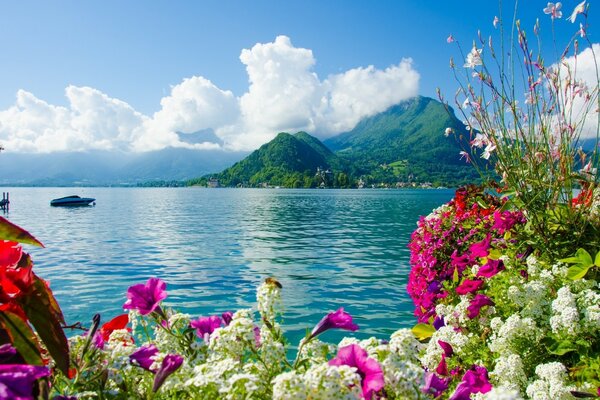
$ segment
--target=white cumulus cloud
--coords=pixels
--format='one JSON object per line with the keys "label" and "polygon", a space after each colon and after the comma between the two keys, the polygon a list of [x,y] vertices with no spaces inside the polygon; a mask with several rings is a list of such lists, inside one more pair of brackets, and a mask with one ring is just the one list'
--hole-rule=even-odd
{"label": "white cumulus cloud", "polygon": [[[287,36],[278,36],[273,42],[257,44],[250,49],[241,50],[240,61],[246,66],[249,82],[248,91],[238,98],[230,90],[223,90],[204,77],[193,76],[172,87],[170,94],[160,99],[161,109],[151,116],[141,114],[125,102],[110,97],[94,88],[69,86],[65,91],[68,102],[66,107],[51,105],[23,90],[18,91],[15,105],[0,112],[0,142],[9,150],[26,152],[79,151],[91,149],[118,149],[128,151],[142,151],[157,150],[165,147],[218,148],[233,150],[251,150],[270,140],[279,132],[304,130],[323,138],[351,129],[363,118],[385,110],[400,101],[418,95],[419,75],[408,58],[381,71],[373,66],[355,68],[339,74],[333,74],[321,80],[314,71],[316,61],[311,50],[295,47]],[[210,130],[216,135],[218,142],[190,143],[185,140],[185,135]]]}

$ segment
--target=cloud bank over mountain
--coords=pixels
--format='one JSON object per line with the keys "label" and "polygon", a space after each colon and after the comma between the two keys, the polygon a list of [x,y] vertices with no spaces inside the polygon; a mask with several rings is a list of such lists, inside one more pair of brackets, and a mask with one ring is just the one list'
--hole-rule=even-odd
{"label": "cloud bank over mountain", "polygon": [[[251,150],[272,139],[279,131],[311,131],[322,139],[353,128],[362,118],[376,114],[401,101],[418,94],[419,74],[414,68],[410,58],[403,59],[397,64],[381,70],[371,66],[356,68],[320,79],[313,70],[316,60],[311,50],[295,47],[287,36],[278,36],[273,42],[257,44],[250,49],[241,50],[240,60],[246,67],[249,83],[248,91],[238,98],[231,91],[220,88],[202,76],[193,76],[172,87],[170,94],[160,100],[161,109],[152,115],[145,115],[137,111],[129,104],[91,87],[68,86],[64,91],[69,104],[65,107],[49,104],[26,90],[18,90],[14,106],[0,112],[0,143],[12,152],[46,153],[60,151],[113,150],[142,152],[171,147],[198,149]],[[210,129],[219,140],[194,143],[185,140],[185,134],[192,134]]]}

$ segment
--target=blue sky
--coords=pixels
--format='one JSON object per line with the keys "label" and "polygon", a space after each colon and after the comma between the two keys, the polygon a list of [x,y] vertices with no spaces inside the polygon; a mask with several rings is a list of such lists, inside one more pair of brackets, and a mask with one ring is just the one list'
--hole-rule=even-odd
{"label": "blue sky", "polygon": [[[249,91],[249,65],[240,61],[241,52],[258,44],[275,43],[277,36],[287,36],[289,44],[279,41],[289,49],[307,49],[312,51],[312,59],[300,73],[317,73],[319,90],[323,91],[329,77],[372,65],[375,69],[355,79],[367,79],[410,58],[410,71],[419,74],[416,87],[404,82],[397,91],[434,97],[436,86],[449,95],[457,88],[447,63],[450,56],[458,56],[455,47],[445,42],[449,33],[459,39],[467,52],[479,28],[484,36],[495,32],[491,22],[500,9],[495,1],[466,1],[454,2],[407,0],[401,1],[252,1],[108,1],[4,2],[0,16],[0,52],[3,61],[0,77],[0,122],[16,115],[1,112],[15,106],[18,91],[24,91],[32,96],[22,99],[21,106],[34,109],[40,104],[50,110],[43,117],[53,121],[51,129],[62,132],[61,121],[74,112],[91,114],[97,101],[112,102],[109,111],[105,106],[99,114],[106,118],[118,114],[118,119],[100,129],[101,121],[71,120],[67,124],[72,136],[61,145],[64,149],[86,150],[86,131],[98,129],[93,148],[114,147],[111,142],[138,140],[137,150],[156,148],[174,143],[174,132],[192,133],[185,130],[220,129],[218,146],[234,141],[234,130],[265,131],[250,140],[236,142],[238,148],[251,148],[267,140],[280,128],[313,128],[325,138],[353,124],[346,111],[328,110],[323,115],[299,118],[270,126],[255,121],[250,129],[233,122],[226,128],[217,128],[214,116],[201,113],[201,117],[212,122],[212,126],[188,120],[176,122],[163,112],[161,122],[145,129],[148,133],[126,134],[165,108],[160,100],[173,95],[172,90],[187,78],[202,77],[194,86],[220,90],[207,96],[234,118],[253,112],[261,114],[260,95],[279,96],[272,88],[257,93],[240,106],[232,104]],[[542,13],[546,1],[529,0],[521,2],[519,15],[528,31],[538,16],[547,35],[551,30],[550,19]],[[557,37],[569,38],[576,29],[566,18],[578,1],[564,1],[565,16],[554,23]],[[385,106],[385,101],[371,106],[368,96],[375,97],[381,87],[375,86],[372,91],[362,89],[365,95],[352,109],[363,109],[357,115],[367,114]],[[9,142],[22,126],[7,124],[0,131],[0,141]],[[45,126],[40,122],[27,127],[31,132],[23,134],[13,147],[17,148]],[[22,150],[37,151],[40,146],[57,143],[56,136],[50,136]],[[513,4],[506,0],[505,21],[510,22]],[[599,20],[591,1],[590,25]],[[297,103],[277,109],[280,113],[299,108]],[[119,138],[111,137],[110,129],[120,131]],[[264,55],[254,63],[264,63],[269,56]],[[388,102],[403,99],[390,94]],[[73,87],[70,98],[65,95],[67,87]],[[290,90],[281,92],[282,97],[291,97]],[[20,114],[20,120],[38,115]],[[158,133],[159,129],[170,130],[170,135]],[[161,136],[151,145],[153,135]],[[264,70],[254,80],[263,79]],[[350,82],[347,77],[337,85]],[[72,102],[76,96],[79,100],[78,106]]]}

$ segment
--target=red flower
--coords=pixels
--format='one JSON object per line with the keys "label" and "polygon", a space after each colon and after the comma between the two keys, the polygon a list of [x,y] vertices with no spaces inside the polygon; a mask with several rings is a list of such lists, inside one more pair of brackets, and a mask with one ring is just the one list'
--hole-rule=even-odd
{"label": "red flower", "polygon": [[[129,321],[128,314],[123,314],[114,318],[102,325],[99,331],[99,333],[104,341],[109,341],[110,336],[112,332],[116,330],[125,329]],[[131,332],[131,328],[127,328],[128,331]]]}
{"label": "red flower", "polygon": [[28,256],[24,257],[21,246],[16,242],[0,240],[0,301],[5,303],[19,296],[22,292],[27,290],[32,283],[33,279],[32,268],[32,262]]}

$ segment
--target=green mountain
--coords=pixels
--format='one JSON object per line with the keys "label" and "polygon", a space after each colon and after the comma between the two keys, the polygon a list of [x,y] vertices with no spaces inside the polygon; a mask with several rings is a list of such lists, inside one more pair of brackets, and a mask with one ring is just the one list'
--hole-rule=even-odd
{"label": "green mountain", "polygon": [[273,140],[265,144],[245,158],[220,173],[189,182],[193,184],[203,184],[208,178],[217,179],[221,186],[263,186],[302,187],[332,186],[334,180],[339,179],[342,183],[335,186],[349,186],[349,180],[342,170],[340,162],[337,157],[317,139],[304,132],[299,132],[293,135],[282,131]]}
{"label": "green mountain", "polygon": [[[461,121],[448,113],[443,104],[430,98],[419,96],[396,105],[381,113],[364,119],[353,129],[322,142],[305,132],[293,134],[280,132],[277,137],[221,173],[193,180],[188,183],[205,185],[210,178],[217,179],[221,186],[342,187],[356,187],[361,179],[366,185],[407,186],[429,182],[434,185],[456,186],[477,181],[479,176],[475,169],[459,157],[459,152],[468,146],[469,135]],[[443,136],[448,126],[456,132],[450,137]]]}
{"label": "green mountain", "polygon": [[[473,167],[460,160],[459,152],[467,146],[469,135],[461,121],[447,112],[443,104],[431,98],[418,96],[391,107],[386,111],[365,119],[358,123],[354,129],[329,139],[324,142],[341,160],[352,166],[351,173],[355,176],[364,176],[367,182],[432,182],[437,184],[452,185],[476,181],[479,176]],[[444,132],[447,127],[454,129],[455,134],[450,137],[445,137]]]}

